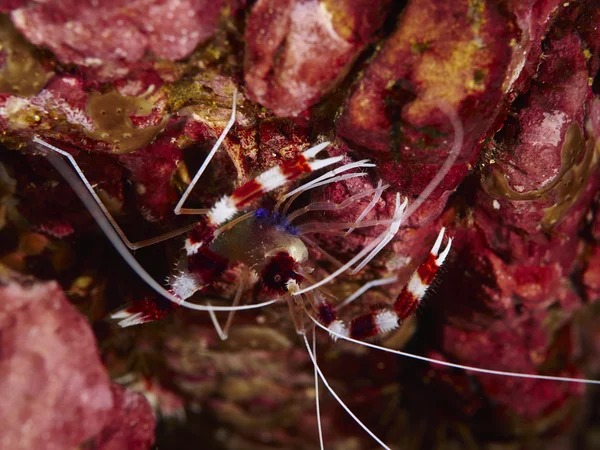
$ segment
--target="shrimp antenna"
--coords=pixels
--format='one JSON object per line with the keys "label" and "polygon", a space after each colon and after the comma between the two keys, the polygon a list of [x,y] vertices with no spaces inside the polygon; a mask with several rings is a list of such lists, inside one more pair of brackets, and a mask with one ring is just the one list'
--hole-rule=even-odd
{"label": "shrimp antenna", "polygon": [[[82,180],[83,174],[72,155],[57,148],[47,143],[35,136],[33,140],[48,160],[63,177],[78,196],[114,247],[132,269],[156,292],[172,302],[190,309],[205,311],[236,311],[260,308],[275,303],[278,299],[256,304],[233,307],[200,305],[188,302],[175,296],[153,279],[150,275],[131,254],[107,217],[105,212],[99,205],[99,200],[90,184]],[[57,153],[66,157],[75,169],[76,174],[57,154]]]}
{"label": "shrimp antenna", "polygon": [[445,361],[409,353],[384,347],[355,339],[343,335],[324,326],[309,314],[310,319],[318,326],[331,335],[344,340],[360,345],[376,349],[382,351],[402,356],[443,366],[487,374],[491,375],[508,376],[529,379],[568,382],[572,383],[600,385],[600,380],[596,380],[577,378],[532,374],[488,369],[453,363]]}
{"label": "shrimp antenna", "polygon": [[[370,260],[374,255],[375,249],[379,250],[383,245],[393,238],[399,227],[400,223],[403,219],[403,213],[406,207],[407,201],[400,205],[400,194],[396,193],[396,208],[393,219],[389,229],[385,231],[378,237],[365,246],[365,248],[344,265],[331,274],[321,280],[294,293],[294,295],[299,295],[310,291],[323,285],[328,283],[357,263],[362,259],[366,257]],[[360,224],[353,224],[357,228]],[[383,221],[377,221],[378,225]]]}
{"label": "shrimp antenna", "polygon": [[460,153],[464,142],[464,129],[458,116],[455,110],[445,102],[441,101],[435,106],[443,112],[450,121],[454,130],[454,141],[450,151],[446,159],[434,177],[425,188],[414,202],[412,202],[403,215],[403,219],[405,223],[412,214],[420,207],[443,180],[453,165]]}
{"label": "shrimp antenna", "polygon": [[[324,441],[322,427],[320,411],[319,385],[319,378],[316,363],[314,366],[315,393],[315,401],[318,431],[319,435],[320,449],[324,450]],[[313,353],[316,361],[317,359],[316,336],[316,329],[313,325],[312,330]]]}
{"label": "shrimp antenna", "polygon": [[350,409],[341,399],[329,384],[326,378],[319,367],[310,345],[306,336],[306,334],[302,333],[303,339],[310,358],[312,361],[313,365],[321,380],[325,386],[340,405],[353,419],[361,427],[380,445],[387,450],[392,450],[388,446],[371,431]]}
{"label": "shrimp antenna", "polygon": [[213,158],[215,154],[220,147],[231,128],[235,122],[236,113],[237,97],[238,91],[235,87],[233,94],[231,113],[230,118],[224,129],[210,151],[208,155],[181,197],[174,209],[174,213],[178,215],[182,213],[183,205],[203,173]]}

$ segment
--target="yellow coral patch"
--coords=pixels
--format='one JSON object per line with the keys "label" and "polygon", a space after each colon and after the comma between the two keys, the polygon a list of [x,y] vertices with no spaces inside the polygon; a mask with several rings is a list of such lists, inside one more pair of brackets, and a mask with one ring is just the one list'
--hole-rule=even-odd
{"label": "yellow coral patch", "polygon": [[169,117],[165,117],[159,125],[143,128],[136,128],[128,116],[133,115],[144,116],[151,113],[153,106],[150,101],[142,97],[132,97],[124,96],[115,91],[104,94],[91,94],[87,103],[87,112],[96,127],[95,131],[84,130],[85,134],[90,138],[107,142],[113,145],[116,153],[128,153],[148,145],[166,124]]}
{"label": "yellow coral patch", "polygon": [[339,37],[347,41],[352,39],[357,27],[356,20],[356,16],[352,12],[352,8],[348,8],[348,0],[320,0],[320,6],[323,11],[331,16],[331,21],[332,25]]}
{"label": "yellow coral patch", "polygon": [[37,94],[43,87],[51,74],[46,72],[34,55],[34,47],[29,44],[16,30],[7,16],[0,15],[0,50],[4,55],[5,59],[5,63],[0,70],[0,93],[5,93],[27,97]]}
{"label": "yellow coral patch", "polygon": [[476,92],[484,92],[486,84],[487,72],[486,66],[492,63],[491,57],[486,51],[482,50],[480,44],[475,40],[456,42],[452,51],[445,55],[438,52],[424,52],[420,62],[415,68],[414,79],[421,93],[418,100],[408,107],[409,114],[421,115],[430,109],[430,105],[435,104],[442,99],[452,106],[456,106],[466,97]]}

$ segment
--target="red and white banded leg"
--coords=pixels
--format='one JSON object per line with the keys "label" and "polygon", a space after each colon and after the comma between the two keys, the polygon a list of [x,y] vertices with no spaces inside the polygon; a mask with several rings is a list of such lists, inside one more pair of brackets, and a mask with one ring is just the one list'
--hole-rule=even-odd
{"label": "red and white banded leg", "polygon": [[448,256],[452,243],[452,238],[448,238],[448,243],[443,252],[439,253],[445,232],[445,228],[442,228],[439,233],[434,245],[428,256],[427,260],[413,273],[408,283],[404,288],[394,303],[393,308],[400,320],[404,320],[413,314],[417,308],[419,303],[431,285],[438,271]]}
{"label": "red and white banded leg", "polygon": [[[221,277],[229,266],[229,262],[213,252],[207,247],[202,247],[199,251],[188,257],[187,261],[180,261],[176,272],[167,277],[168,291],[174,296],[182,300],[186,300],[200,290],[208,286]],[[124,327],[141,324],[161,319],[177,308],[177,304],[160,297],[148,296],[140,300],[133,301],[110,315],[112,319],[120,319],[119,326]],[[228,330],[235,310],[229,310],[230,315],[223,330],[217,323],[215,327],[221,338],[226,339]],[[241,295],[240,291],[232,305],[234,308],[238,306]],[[209,304],[207,309],[214,323],[214,312]],[[245,277],[240,283],[240,290],[244,287]]]}
{"label": "red and white banded leg", "polygon": [[442,228],[427,259],[413,274],[409,282],[404,288],[394,303],[392,307],[361,315],[355,318],[347,325],[339,318],[335,307],[321,297],[317,309],[317,320],[331,332],[335,340],[335,334],[359,340],[369,338],[392,331],[400,326],[402,321],[412,315],[417,308],[419,303],[432,283],[439,269],[446,259],[451,247],[452,239],[450,238],[446,247],[443,252],[439,253],[440,247],[446,230]]}
{"label": "red and white banded leg", "polygon": [[339,318],[337,310],[331,303],[324,299],[322,295],[317,291],[312,292],[314,305],[319,322],[332,332],[345,336],[349,336],[346,324]]}
{"label": "red and white banded leg", "polygon": [[187,210],[182,207],[184,203],[204,172],[235,122],[237,95],[236,89],[233,96],[231,117],[226,126],[174,209],[175,215],[184,213],[191,214],[207,214],[212,225],[217,227],[230,219],[242,208],[252,201],[269,192],[280,187],[304,174],[315,171],[341,161],[343,157],[335,157],[322,160],[312,160],[330,143],[326,142],[317,145],[303,152],[293,160],[285,162],[264,172],[254,179],[237,188],[230,196],[224,196],[209,210]]}
{"label": "red and white banded leg", "polygon": [[190,234],[185,245],[188,256],[192,255],[202,247],[208,245],[214,239],[219,228],[235,216],[238,212],[263,195],[288,183],[301,176],[339,162],[342,156],[310,161],[330,143],[324,142],[313,147],[298,155],[295,159],[285,162],[266,171],[234,190],[232,194],[221,198],[209,211],[206,217]]}
{"label": "red and white banded leg", "polygon": [[[228,266],[227,261],[210,251],[207,247],[202,247],[200,251],[189,257],[187,263],[181,260],[177,265],[179,266],[176,272],[167,277],[168,291],[178,299],[185,300],[189,298],[196,292],[209,285],[222,275]],[[119,326],[126,327],[141,324],[161,319],[177,308],[178,304],[160,297],[148,296],[139,300],[135,300],[111,314],[111,319],[120,319]]]}
{"label": "red and white banded leg", "polygon": [[325,142],[315,146],[300,154],[291,161],[287,161],[264,172],[252,180],[239,187],[229,196],[225,196],[218,201],[208,214],[209,220],[213,226],[219,226],[232,218],[238,211],[272,190],[279,188],[305,174],[313,172],[341,161],[341,156],[312,161],[318,153],[328,146],[330,142]]}
{"label": "red and white banded leg", "polygon": [[178,305],[162,297],[154,295],[150,295],[134,301],[130,303],[110,314],[111,319],[120,320],[117,324],[121,327],[126,327],[138,325],[162,319],[168,315],[178,307]]}
{"label": "red and white banded leg", "polygon": [[[167,278],[169,292],[177,298],[185,301],[198,291],[211,284],[219,278],[229,266],[228,261],[215,253],[207,246],[199,246],[192,251],[188,250],[186,260],[179,261],[177,270]],[[177,304],[171,302],[167,305],[161,298],[148,297],[140,301],[135,301],[125,306],[111,315],[112,319],[121,319],[119,325],[123,327],[144,323],[160,319],[176,308]],[[197,234],[200,226],[196,226],[190,233],[195,239],[204,240],[204,236],[198,238]],[[190,240],[189,236],[186,240],[186,248]],[[215,314],[212,310],[208,309],[210,313]]]}

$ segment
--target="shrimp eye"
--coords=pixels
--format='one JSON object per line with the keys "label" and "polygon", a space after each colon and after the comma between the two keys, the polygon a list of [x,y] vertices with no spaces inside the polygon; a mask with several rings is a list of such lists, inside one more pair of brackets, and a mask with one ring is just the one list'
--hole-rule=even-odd
{"label": "shrimp eye", "polygon": [[281,295],[287,292],[287,284],[289,280],[294,280],[298,281],[302,278],[295,270],[298,264],[287,252],[281,252],[272,257],[261,273],[261,281],[266,290],[277,295]]}

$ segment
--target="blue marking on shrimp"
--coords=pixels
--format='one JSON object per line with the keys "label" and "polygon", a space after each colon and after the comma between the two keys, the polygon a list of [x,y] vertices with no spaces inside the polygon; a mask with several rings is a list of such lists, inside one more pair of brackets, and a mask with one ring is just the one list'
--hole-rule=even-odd
{"label": "blue marking on shrimp", "polygon": [[258,208],[255,212],[255,216],[260,223],[273,226],[288,233],[292,235],[298,235],[298,231],[296,227],[295,227],[290,224],[285,216],[277,212],[273,213],[265,208]]}

